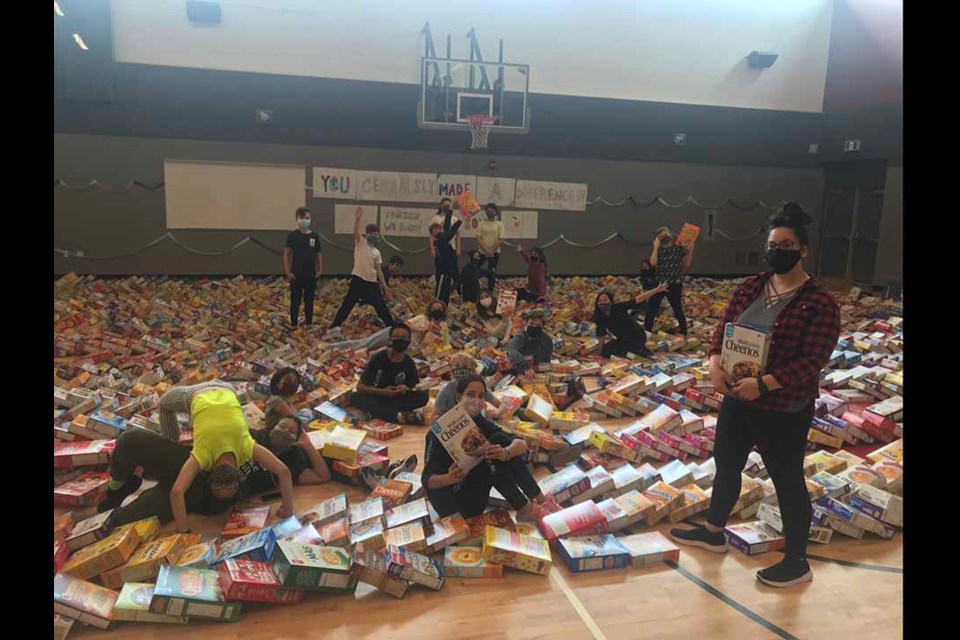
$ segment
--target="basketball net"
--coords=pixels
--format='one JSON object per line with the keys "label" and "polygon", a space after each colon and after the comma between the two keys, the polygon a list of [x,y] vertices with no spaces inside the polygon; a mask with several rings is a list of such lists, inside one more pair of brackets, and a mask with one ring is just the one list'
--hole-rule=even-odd
{"label": "basketball net", "polygon": [[470,115],[468,118],[468,124],[470,128],[472,138],[471,143],[471,149],[487,148],[488,136],[490,129],[497,118],[496,116],[480,115]]}

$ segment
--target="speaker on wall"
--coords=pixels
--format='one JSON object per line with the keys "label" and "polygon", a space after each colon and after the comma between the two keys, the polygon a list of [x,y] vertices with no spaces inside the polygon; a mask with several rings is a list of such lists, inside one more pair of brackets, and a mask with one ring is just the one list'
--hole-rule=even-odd
{"label": "speaker on wall", "polygon": [[748,64],[752,68],[771,68],[778,58],[778,54],[773,52],[768,52],[752,51],[747,57]]}
{"label": "speaker on wall", "polygon": [[219,24],[221,21],[221,8],[219,3],[212,1],[188,0],[186,4],[187,14],[188,20],[193,23],[204,24]]}

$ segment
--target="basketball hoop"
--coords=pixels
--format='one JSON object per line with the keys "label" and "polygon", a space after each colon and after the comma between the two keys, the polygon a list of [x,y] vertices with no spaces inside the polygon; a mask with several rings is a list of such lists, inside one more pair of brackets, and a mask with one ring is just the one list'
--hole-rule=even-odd
{"label": "basketball hoop", "polygon": [[467,118],[472,137],[471,144],[471,149],[487,148],[488,134],[490,129],[498,116],[480,115],[471,115]]}

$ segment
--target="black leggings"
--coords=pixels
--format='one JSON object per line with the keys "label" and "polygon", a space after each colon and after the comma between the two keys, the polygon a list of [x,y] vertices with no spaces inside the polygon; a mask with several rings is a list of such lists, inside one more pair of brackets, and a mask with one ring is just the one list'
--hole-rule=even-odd
{"label": "black leggings", "polygon": [[487,287],[490,292],[494,291],[496,279],[496,272],[500,258],[500,253],[499,251],[490,257],[480,254],[480,266],[483,267],[486,263],[488,272],[487,279],[488,286]]}
{"label": "black leggings", "polygon": [[639,355],[643,355],[646,350],[645,344],[642,342],[625,341],[620,339],[608,340],[601,351],[601,356],[607,358],[614,355],[624,357],[629,353],[633,353]]}
{"label": "black leggings", "polygon": [[291,299],[290,310],[290,324],[296,326],[298,323],[299,309],[302,297],[304,306],[305,316],[305,320],[308,325],[313,323],[313,307],[317,281],[315,277],[296,276],[294,280],[290,283],[290,295]]}
{"label": "black leggings", "polygon": [[460,484],[442,488],[427,490],[428,498],[440,517],[444,517],[457,512],[466,519],[483,513],[487,507],[489,501],[491,488],[495,487],[516,511],[527,505],[529,501],[541,495],[541,490],[526,465],[521,456],[505,461],[481,462],[469,472]]}
{"label": "black leggings", "polygon": [[429,400],[429,394],[425,391],[412,391],[406,394],[395,397],[380,396],[371,394],[354,393],[351,398],[351,405],[368,413],[375,418],[390,422],[396,422],[398,412],[411,411],[425,406]]}
{"label": "black leggings", "polygon": [[776,490],[783,522],[787,557],[805,558],[812,513],[812,507],[803,472],[807,438],[814,412],[813,401],[806,409],[793,413],[753,409],[746,403],[727,397],[724,401],[718,417],[714,450],[716,473],[707,522],[718,527],[724,527],[741,490],[741,475],[752,447],[757,447]]}
{"label": "black leggings", "polygon": [[533,303],[536,303],[544,300],[545,296],[537,294],[525,288],[521,287],[517,289],[517,294],[518,300],[521,300]]}
{"label": "black leggings", "polygon": [[687,323],[683,309],[682,300],[682,283],[679,282],[675,283],[671,283],[667,291],[655,295],[648,299],[644,324],[646,331],[650,332],[653,328],[655,319],[659,314],[663,298],[666,297],[670,305],[679,324],[680,333],[686,335],[687,333]]}
{"label": "black leggings", "polygon": [[348,291],[344,300],[339,309],[331,326],[333,328],[340,326],[347,318],[357,302],[364,302],[372,305],[381,319],[388,328],[395,322],[386,304],[378,283],[366,281],[354,275],[351,279]]}
{"label": "black leggings", "polygon": [[[166,439],[154,432],[138,428],[131,428],[119,436],[111,459],[110,474],[113,480],[126,480],[134,474],[137,467],[141,467],[144,475],[156,480],[157,485],[143,491],[129,505],[118,507],[115,512],[115,519],[117,526],[156,516],[163,525],[174,519],[170,501],[170,492],[184,464],[191,457],[189,449]],[[184,496],[187,513],[208,513],[210,505],[206,488],[206,474],[202,474],[193,481]]]}

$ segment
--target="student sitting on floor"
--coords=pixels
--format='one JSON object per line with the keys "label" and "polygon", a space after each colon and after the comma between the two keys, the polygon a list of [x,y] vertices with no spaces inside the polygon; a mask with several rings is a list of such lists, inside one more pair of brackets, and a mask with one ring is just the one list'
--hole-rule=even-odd
{"label": "student sitting on floor", "polygon": [[[596,323],[596,334],[600,342],[601,355],[606,359],[614,355],[623,357],[630,353],[652,358],[653,354],[645,345],[646,335],[644,329],[630,315],[631,311],[642,308],[650,297],[667,290],[668,285],[664,283],[655,288],[637,295],[635,299],[617,303],[613,303],[614,297],[612,292],[603,289],[596,297],[594,318]],[[614,340],[608,341],[607,336],[608,332],[613,334]]]}
{"label": "student sitting on floor", "polygon": [[480,289],[477,310],[477,314],[483,323],[484,327],[488,334],[497,338],[501,344],[509,340],[512,330],[513,311],[502,316],[495,312],[496,305],[494,297],[489,289]]}
{"label": "student sitting on floor", "polygon": [[[477,375],[477,364],[474,358],[466,353],[460,352],[453,355],[450,360],[452,381],[446,383],[437,395],[434,404],[434,415],[437,417],[449,411],[457,404],[456,395],[456,386],[458,381],[471,376]],[[485,395],[485,401],[497,408],[501,406],[500,401],[488,390]],[[490,414],[495,418],[500,414]]]}
{"label": "student sitting on floor", "polygon": [[481,415],[485,402],[486,386],[482,377],[474,374],[461,378],[456,384],[456,399],[472,417],[488,442],[484,455],[485,459],[466,473],[454,461],[432,431],[427,434],[425,450],[425,467],[421,479],[431,503],[440,517],[458,513],[467,518],[483,513],[489,501],[491,488],[495,487],[517,512],[518,520],[534,521],[546,514],[560,509],[552,497],[544,495],[522,458],[528,447],[525,442],[506,433]]}
{"label": "student sitting on floor", "polygon": [[486,275],[489,281],[490,276],[490,272],[480,266],[481,262],[481,254],[476,250],[472,250],[468,252],[468,259],[460,274],[461,291],[462,301],[467,302],[477,303],[480,291],[480,278]]}
{"label": "student sitting on floor", "polygon": [[545,254],[542,248],[536,247],[529,251],[524,250],[518,243],[517,248],[528,267],[527,282],[527,287],[517,289],[518,299],[535,303],[544,301],[547,294],[547,267]]}
{"label": "student sitting on floor", "polygon": [[393,255],[382,272],[384,283],[388,288],[390,286],[391,278],[398,275],[404,266],[404,259],[399,255]]}
{"label": "student sitting on floor", "polygon": [[[209,472],[211,489],[214,498],[218,500],[233,500],[240,489],[241,481],[259,464],[278,477],[283,502],[277,513],[278,517],[285,518],[292,514],[292,475],[287,466],[265,447],[254,441],[236,395],[230,386],[220,380],[202,384],[173,388],[160,398],[160,420],[166,436],[174,442],[179,442],[179,427],[176,423],[176,413],[190,413],[194,440],[191,454],[184,464],[170,492],[171,507],[179,533],[187,529],[185,495],[200,472]],[[112,488],[121,489],[126,478],[116,478],[111,481]],[[171,437],[175,428],[176,438]]]}
{"label": "student sitting on floor", "polygon": [[512,366],[520,373],[533,373],[528,358],[532,357],[534,365],[550,361],[553,353],[553,339],[544,332],[544,313],[540,310],[536,310],[528,314],[526,327],[509,342],[507,349],[507,356]]}
{"label": "student sitting on floor", "polygon": [[351,400],[353,406],[366,412],[373,417],[394,423],[413,424],[424,424],[423,412],[419,410],[426,405],[429,398],[427,392],[414,390],[420,382],[415,363],[406,352],[410,344],[411,330],[406,324],[398,324],[391,327],[389,347],[373,356],[361,376]]}
{"label": "student sitting on floor", "polygon": [[266,428],[262,430],[251,430],[251,434],[258,443],[268,448],[290,469],[294,483],[307,485],[324,483],[331,479],[330,469],[310,441],[294,408],[289,399],[298,392],[301,382],[300,374],[290,367],[281,369],[274,374],[270,382],[271,395],[266,404],[265,420]]}

